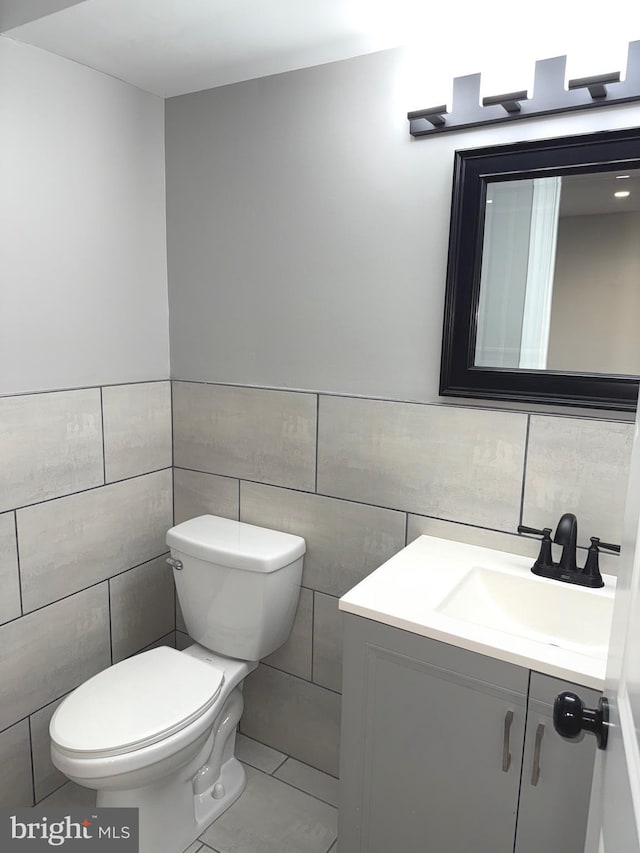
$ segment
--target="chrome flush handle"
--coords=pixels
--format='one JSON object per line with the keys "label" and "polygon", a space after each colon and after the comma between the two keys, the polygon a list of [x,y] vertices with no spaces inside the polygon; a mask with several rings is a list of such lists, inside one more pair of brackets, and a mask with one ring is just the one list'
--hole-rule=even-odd
{"label": "chrome flush handle", "polygon": [[183,570],[183,565],[181,561],[170,557],[166,559],[166,563],[170,566],[175,570]]}

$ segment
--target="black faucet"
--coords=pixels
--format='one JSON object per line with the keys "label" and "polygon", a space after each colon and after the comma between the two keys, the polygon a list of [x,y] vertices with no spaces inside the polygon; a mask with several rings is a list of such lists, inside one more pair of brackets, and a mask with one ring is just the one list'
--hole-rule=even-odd
{"label": "black faucet", "polygon": [[562,546],[562,553],[558,567],[560,570],[559,580],[565,580],[572,582],[572,577],[564,577],[563,574],[574,573],[578,570],[576,556],[577,528],[577,517],[572,513],[566,513],[561,516],[554,537],[554,543]]}
{"label": "black faucet", "polygon": [[601,542],[597,537],[591,537],[591,543],[584,568],[580,569],[577,565],[576,553],[577,533],[577,519],[573,513],[565,513],[560,517],[552,543],[563,546],[559,563],[554,562],[552,552],[551,527],[540,530],[520,525],[517,532],[541,536],[541,545],[539,554],[531,569],[532,573],[543,577],[594,588],[604,587],[598,564],[599,550],[603,549],[620,554],[620,545]]}

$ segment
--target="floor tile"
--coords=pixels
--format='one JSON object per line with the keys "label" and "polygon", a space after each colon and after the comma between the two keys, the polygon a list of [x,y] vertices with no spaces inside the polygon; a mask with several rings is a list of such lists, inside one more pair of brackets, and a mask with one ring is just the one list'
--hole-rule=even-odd
{"label": "floor tile", "polygon": [[194,841],[183,853],[199,853],[197,852],[203,850],[206,852],[206,847],[205,849],[200,841]]}
{"label": "floor tile", "polygon": [[69,781],[41,801],[40,805],[45,805],[48,807],[86,807],[95,806],[96,800],[96,790],[86,788]]}
{"label": "floor tile", "polygon": [[338,806],[338,780],[331,776],[292,758],[288,758],[274,774],[275,777],[333,806]]}
{"label": "floor tile", "polygon": [[273,774],[287,758],[286,755],[253,739],[239,733],[236,738],[236,744],[235,755],[240,761],[268,774]]}
{"label": "floor tile", "polygon": [[337,834],[337,814],[336,809],[274,778],[247,766],[247,787],[241,797],[202,834],[201,840],[220,853],[326,853]]}

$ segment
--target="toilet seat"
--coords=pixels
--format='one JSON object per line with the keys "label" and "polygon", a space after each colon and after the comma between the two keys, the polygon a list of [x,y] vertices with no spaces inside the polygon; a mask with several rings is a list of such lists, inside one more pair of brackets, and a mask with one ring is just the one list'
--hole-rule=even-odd
{"label": "toilet seat", "polygon": [[163,646],[122,661],[92,677],[64,700],[52,717],[50,731],[53,742],[65,754],[79,758],[104,758],[126,754],[165,740],[191,725],[210,710],[220,695],[225,679],[224,671],[201,660]]}

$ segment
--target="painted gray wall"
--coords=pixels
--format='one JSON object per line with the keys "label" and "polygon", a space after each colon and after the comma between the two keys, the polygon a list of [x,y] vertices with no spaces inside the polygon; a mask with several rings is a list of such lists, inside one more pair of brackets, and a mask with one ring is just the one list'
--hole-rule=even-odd
{"label": "painted gray wall", "polygon": [[403,50],[395,50],[171,99],[166,104],[168,254],[173,377],[179,378],[430,400],[437,396],[450,209],[453,155],[455,149],[634,125],[638,108],[630,105],[412,141],[405,110],[426,105],[407,102],[404,89],[405,57]]}
{"label": "painted gray wall", "polygon": [[2,259],[2,287],[0,293],[0,394],[4,394],[167,378],[169,368],[165,222],[163,100],[100,73],[38,49],[0,37],[0,255]]}

